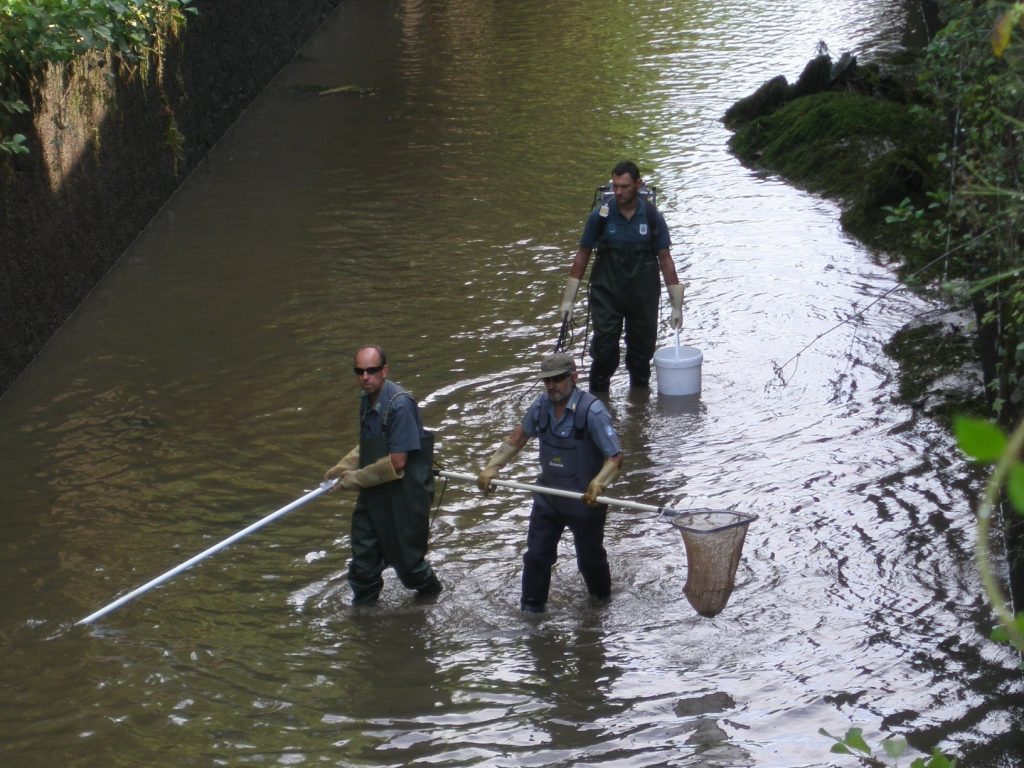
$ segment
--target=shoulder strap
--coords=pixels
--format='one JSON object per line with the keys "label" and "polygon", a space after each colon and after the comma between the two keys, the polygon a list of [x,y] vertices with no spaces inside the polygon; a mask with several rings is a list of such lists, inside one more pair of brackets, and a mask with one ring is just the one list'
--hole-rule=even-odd
{"label": "shoulder strap", "polygon": [[[595,239],[595,246],[599,240],[600,241],[606,227],[608,215],[602,216],[599,210],[598,217],[598,226],[597,233]],[[609,210],[609,216],[610,214],[610,208]]]}
{"label": "shoulder strap", "polygon": [[386,437],[388,433],[388,421],[395,404],[400,397],[405,396],[414,400],[409,392],[399,387],[392,397],[387,403],[385,408],[382,409],[381,420],[381,426],[382,432]]}
{"label": "shoulder strap", "polygon": [[597,400],[595,396],[588,392],[583,392],[580,399],[577,404],[574,422],[574,433],[577,440],[583,439],[587,432],[587,421],[590,409]]}
{"label": "shoulder strap", "polygon": [[660,214],[658,210],[652,202],[648,201],[648,212],[647,216],[650,227],[652,250],[657,248],[659,233],[659,226]]}
{"label": "shoulder strap", "polygon": [[538,423],[539,432],[543,433],[548,430],[550,419],[548,413],[547,402],[544,402],[539,406]]}

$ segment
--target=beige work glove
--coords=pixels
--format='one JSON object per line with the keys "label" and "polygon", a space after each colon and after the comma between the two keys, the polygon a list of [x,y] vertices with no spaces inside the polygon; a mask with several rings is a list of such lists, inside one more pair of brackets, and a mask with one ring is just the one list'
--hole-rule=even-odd
{"label": "beige work glove", "polygon": [[673,285],[666,286],[670,297],[671,312],[670,321],[670,327],[676,330],[680,330],[682,326],[682,307],[684,296],[684,285],[680,283]]}
{"label": "beige work glove", "polygon": [[477,484],[481,491],[486,493],[492,490],[491,485],[491,481],[497,477],[499,470],[510,462],[518,453],[520,449],[515,446],[506,440],[500,445],[486,466],[478,475],[477,480]]}
{"label": "beige work glove", "polygon": [[[359,465],[359,446],[357,445],[334,466],[327,470],[323,478],[325,482],[341,477],[345,472],[357,469]],[[331,490],[335,490],[338,486],[337,485]]]}
{"label": "beige work glove", "polygon": [[347,470],[341,476],[340,485],[342,489],[355,491],[400,479],[405,474],[396,472],[389,456],[384,456],[375,462],[357,470]]}
{"label": "beige work glove", "polygon": [[602,495],[606,487],[613,482],[619,473],[619,468],[614,460],[609,458],[606,461],[595,477],[591,480],[582,496],[582,500],[590,506],[597,506],[597,498]]}
{"label": "beige work glove", "polygon": [[559,315],[564,317],[565,313],[571,313],[573,309],[580,284],[580,279],[569,277],[564,291],[559,309]]}

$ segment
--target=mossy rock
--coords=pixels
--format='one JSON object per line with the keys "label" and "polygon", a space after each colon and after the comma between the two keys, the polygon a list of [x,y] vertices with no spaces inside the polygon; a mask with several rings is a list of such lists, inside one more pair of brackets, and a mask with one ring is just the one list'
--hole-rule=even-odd
{"label": "mossy rock", "polygon": [[749,96],[739,100],[728,109],[724,115],[723,122],[726,127],[733,129],[746,125],[757,118],[769,115],[775,111],[785,103],[789,97],[790,85],[784,76],[779,75],[767,81]]}
{"label": "mossy rock", "polygon": [[[863,181],[859,194],[847,195],[849,203],[841,215],[841,223],[844,229],[869,245],[903,253],[905,258],[913,259],[919,246],[912,237],[916,229],[912,222],[887,222],[890,208],[898,207],[907,198],[922,210],[928,205],[927,192],[930,168],[918,149],[896,147],[876,158],[863,171]],[[931,253],[924,255],[930,259]]]}
{"label": "mossy rock", "polygon": [[939,310],[925,315],[901,329],[884,347],[886,354],[896,360],[900,367],[898,402],[919,408],[948,424],[956,413],[965,413],[981,417],[988,414],[989,407],[985,398],[981,370],[973,327],[973,315],[969,312]]}
{"label": "mossy rock", "polygon": [[[859,94],[830,91],[811,95],[788,103],[769,116],[756,119],[736,133],[730,141],[730,147],[742,161],[772,169],[800,186],[851,202],[866,196],[876,206],[881,199],[887,204],[900,202],[893,197],[898,193],[888,180],[925,172],[926,162],[915,155],[915,148],[934,146],[924,136],[925,132],[904,104]],[[902,186],[922,186],[921,180],[906,178]],[[867,190],[871,179],[882,182],[882,188]]]}
{"label": "mossy rock", "polygon": [[790,99],[800,98],[828,90],[832,83],[833,77],[832,73],[833,63],[830,56],[823,54],[809,60],[797,81],[793,86],[790,92]]}

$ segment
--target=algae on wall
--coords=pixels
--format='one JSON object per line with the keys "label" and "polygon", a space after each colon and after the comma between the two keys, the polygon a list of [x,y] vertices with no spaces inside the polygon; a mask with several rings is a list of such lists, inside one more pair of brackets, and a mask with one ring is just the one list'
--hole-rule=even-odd
{"label": "algae on wall", "polygon": [[70,64],[51,67],[29,95],[33,112],[22,116],[17,129],[28,137],[29,153],[0,159],[0,393],[5,391],[152,218],[190,170],[198,164],[236,118],[342,0],[194,0],[195,11],[178,40],[166,41],[160,58],[149,61],[149,68],[127,67],[102,56],[85,57]]}

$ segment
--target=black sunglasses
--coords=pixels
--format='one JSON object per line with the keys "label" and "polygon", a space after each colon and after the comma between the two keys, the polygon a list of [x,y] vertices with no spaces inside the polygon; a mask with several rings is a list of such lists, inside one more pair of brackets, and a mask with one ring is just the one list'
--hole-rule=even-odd
{"label": "black sunglasses", "polygon": [[356,376],[361,376],[365,374],[370,375],[374,375],[380,372],[383,368],[383,366],[372,366],[364,368],[358,367],[354,367],[353,370]]}

